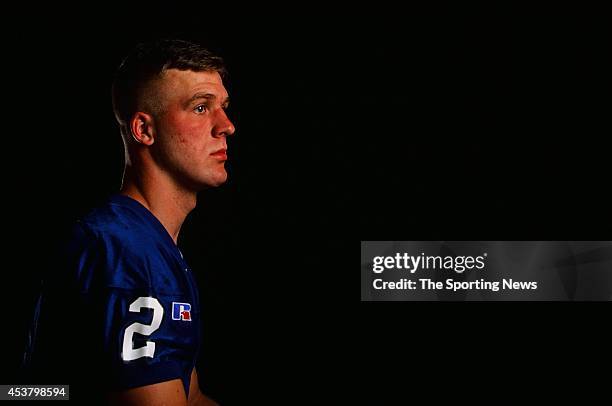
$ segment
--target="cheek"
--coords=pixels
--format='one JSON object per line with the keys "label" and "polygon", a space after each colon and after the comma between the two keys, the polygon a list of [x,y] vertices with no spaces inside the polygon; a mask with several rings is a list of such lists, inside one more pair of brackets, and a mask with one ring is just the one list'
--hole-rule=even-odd
{"label": "cheek", "polygon": [[188,148],[197,150],[200,149],[206,145],[207,128],[206,123],[203,122],[194,118],[178,115],[176,116],[169,117],[167,124],[168,134],[174,143],[180,144],[182,148]]}
{"label": "cheek", "polygon": [[193,124],[183,117],[179,115],[170,117],[167,122],[167,133],[172,139],[172,141],[182,144],[188,143],[192,135],[193,131]]}

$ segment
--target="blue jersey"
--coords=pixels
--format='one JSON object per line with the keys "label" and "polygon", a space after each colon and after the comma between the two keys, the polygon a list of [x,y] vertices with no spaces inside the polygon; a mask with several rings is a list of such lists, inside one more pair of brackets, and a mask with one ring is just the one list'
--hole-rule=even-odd
{"label": "blue jersey", "polygon": [[35,322],[37,338],[33,341],[32,362],[34,368],[56,378],[48,383],[63,379],[78,382],[95,379],[96,390],[121,390],[181,378],[187,395],[200,342],[199,303],[195,280],[180,251],[164,227],[151,212],[135,200],[122,195],[116,195],[80,220],[72,231],[60,266],[51,269],[45,280],[40,307]]}

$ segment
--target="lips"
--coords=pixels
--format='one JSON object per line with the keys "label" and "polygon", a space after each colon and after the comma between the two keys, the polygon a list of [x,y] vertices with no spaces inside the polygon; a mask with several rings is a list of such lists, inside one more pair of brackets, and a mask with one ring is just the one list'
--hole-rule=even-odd
{"label": "lips", "polygon": [[227,160],[227,150],[223,148],[224,149],[220,149],[210,154],[213,157],[222,160]]}

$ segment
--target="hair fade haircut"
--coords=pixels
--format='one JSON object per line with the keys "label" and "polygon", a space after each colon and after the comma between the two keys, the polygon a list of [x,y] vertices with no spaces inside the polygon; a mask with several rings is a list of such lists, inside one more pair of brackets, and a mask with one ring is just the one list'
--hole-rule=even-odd
{"label": "hair fade haircut", "polygon": [[164,39],[137,45],[133,51],[123,60],[116,73],[112,88],[112,99],[115,116],[120,126],[124,141],[128,141],[129,131],[124,127],[129,126],[129,120],[136,111],[142,90],[153,80],[160,77],[167,69],[189,70],[197,72],[218,72],[223,79],[227,76],[227,72],[223,60],[198,44],[182,40],[170,39]]}

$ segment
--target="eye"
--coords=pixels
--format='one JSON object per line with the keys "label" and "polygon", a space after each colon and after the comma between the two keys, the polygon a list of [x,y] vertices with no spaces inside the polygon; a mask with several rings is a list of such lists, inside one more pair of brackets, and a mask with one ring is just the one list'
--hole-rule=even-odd
{"label": "eye", "polygon": [[203,104],[202,104],[195,107],[194,110],[197,114],[201,114],[205,112],[207,109],[205,105]]}

